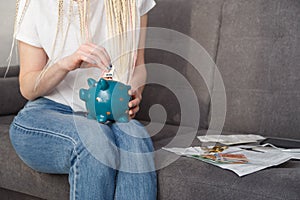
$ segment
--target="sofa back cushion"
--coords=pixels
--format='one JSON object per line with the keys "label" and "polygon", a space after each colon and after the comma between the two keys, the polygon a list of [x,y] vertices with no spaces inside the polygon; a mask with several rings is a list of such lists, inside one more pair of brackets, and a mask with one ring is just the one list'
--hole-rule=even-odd
{"label": "sofa back cushion", "polygon": [[18,77],[19,71],[19,67],[17,66],[13,66],[12,68],[11,66],[6,77],[4,79],[4,75],[6,71],[6,67],[0,67],[0,116],[7,115],[15,114],[24,106],[27,101],[22,96],[20,93],[19,86],[19,81]]}
{"label": "sofa back cushion", "polygon": [[[201,66],[206,73],[200,74],[190,62],[189,58],[184,58],[175,52],[177,47],[184,51],[195,51],[195,49],[190,49],[191,45],[183,44],[178,44],[177,38],[170,33],[170,36],[166,35],[155,35],[152,31],[148,31],[147,38],[146,47],[152,47],[146,49],[146,59],[148,74],[148,80],[158,80],[158,77],[165,79],[165,85],[155,84],[149,84],[145,87],[144,96],[142,103],[141,110],[138,115],[138,119],[150,120],[149,113],[150,107],[155,104],[159,104],[163,106],[167,115],[167,123],[170,124],[191,126],[194,122],[192,116],[183,122],[181,118],[183,110],[188,113],[195,113],[195,105],[190,104],[193,92],[195,92],[198,103],[196,106],[200,108],[200,120],[198,119],[200,128],[207,128],[208,124],[208,118],[210,102],[210,97],[209,92],[212,88],[212,80],[214,69],[214,65],[208,66]],[[212,59],[211,64],[216,57],[219,30],[222,1],[216,0],[157,0],[157,6],[148,14],[148,27],[159,27],[173,30],[185,35],[204,47],[209,54],[206,55],[208,60]],[[192,87],[192,89],[182,85],[172,73],[167,73],[159,74],[153,69],[156,65],[151,63],[157,63],[168,66],[175,70],[185,78]],[[154,42],[152,39],[159,43],[160,38],[163,43],[168,43],[174,45],[174,50],[169,50],[157,48],[152,48]],[[156,113],[151,113],[151,120],[154,121],[161,118],[160,115],[163,114],[159,111]],[[183,101],[179,103],[176,93],[182,97]],[[204,82],[203,75],[208,79],[207,83]],[[199,62],[203,61],[199,58]]]}
{"label": "sofa back cushion", "polygon": [[[300,26],[299,22],[300,14],[300,0],[294,0],[283,1],[279,0],[253,0],[249,1],[239,0],[225,0],[222,12],[222,21],[220,33],[220,41],[217,58],[217,65],[221,72],[225,84],[227,96],[227,113],[224,130],[251,133],[259,133],[268,136],[287,137],[300,139],[300,55]],[[219,91],[214,91],[216,97]]]}

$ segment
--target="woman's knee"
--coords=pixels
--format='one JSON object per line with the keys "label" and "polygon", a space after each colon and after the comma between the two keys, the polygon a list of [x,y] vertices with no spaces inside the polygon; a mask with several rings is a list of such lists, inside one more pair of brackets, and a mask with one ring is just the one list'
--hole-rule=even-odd
{"label": "woman's knee", "polygon": [[116,142],[120,149],[122,150],[139,153],[152,152],[153,150],[153,146],[152,141],[148,133],[142,124],[136,120],[131,120],[130,122],[126,123],[116,123],[112,125],[112,129],[114,133],[116,138]]}
{"label": "woman's knee", "polygon": [[80,140],[80,142],[75,150],[79,153],[86,156],[91,156],[101,163],[109,167],[116,169],[119,164],[119,152],[115,142],[115,138],[113,133],[108,125],[101,124],[93,120],[89,120],[86,124],[78,125],[77,129]]}
{"label": "woman's knee", "polygon": [[143,125],[138,121],[134,119],[133,119],[126,123],[121,123],[115,122],[117,123],[112,124],[112,129],[115,133],[120,135],[125,134],[132,137],[139,138],[149,138],[149,135],[147,131]]}

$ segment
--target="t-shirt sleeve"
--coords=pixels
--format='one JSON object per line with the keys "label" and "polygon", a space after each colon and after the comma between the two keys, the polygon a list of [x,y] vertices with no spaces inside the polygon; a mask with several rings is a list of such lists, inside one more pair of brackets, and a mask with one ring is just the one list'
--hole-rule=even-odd
{"label": "t-shirt sleeve", "polygon": [[21,16],[24,10],[25,6],[25,0],[21,0],[19,6],[18,16],[17,18],[19,25],[17,25],[16,34],[16,39],[23,42],[36,47],[41,47],[41,45],[37,30],[37,26],[35,18],[38,16],[35,16],[37,12],[36,8],[37,4],[33,1],[30,1],[30,2],[26,10],[22,20],[21,21]]}
{"label": "t-shirt sleeve", "polygon": [[154,0],[137,0],[138,2],[138,6],[140,14],[140,16],[142,16],[148,13],[156,4]]}

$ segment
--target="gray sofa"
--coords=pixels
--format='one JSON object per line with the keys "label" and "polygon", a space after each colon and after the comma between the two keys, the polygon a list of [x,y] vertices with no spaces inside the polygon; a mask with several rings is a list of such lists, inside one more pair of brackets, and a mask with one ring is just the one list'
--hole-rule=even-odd
{"label": "gray sofa", "polygon": [[[249,133],[255,133],[268,136],[300,139],[300,26],[299,22],[300,14],[300,0],[157,0],[157,6],[149,15],[149,26],[169,28],[185,34],[193,38],[205,48],[216,63],[224,81],[227,98],[227,107],[226,118],[222,134]],[[295,160],[240,178],[232,172],[198,161],[189,158],[181,157],[170,165],[158,170],[158,199],[250,199],[260,199],[296,200],[300,199],[300,162]],[[69,189],[67,175],[52,175],[35,172],[22,163],[11,146],[8,133],[9,125],[13,118],[26,102],[21,96],[18,89],[18,68],[14,67],[10,72],[7,79],[0,78],[0,195],[0,199],[53,199],[57,200],[68,199]],[[159,63],[171,66],[188,79],[198,98],[201,117],[199,123],[198,135],[206,135],[211,114],[211,98],[217,99],[221,92],[214,88],[215,67],[209,71],[211,79],[209,83],[205,84],[200,74],[184,59],[170,52],[156,49],[146,49],[146,63]],[[146,124],[150,121],[149,108],[155,104],[160,104],[165,108],[167,115],[166,123],[160,131],[152,137],[155,148],[159,149],[169,143],[176,135],[180,121],[181,112],[179,104],[174,94],[166,87],[155,84],[148,84],[145,89],[142,109],[137,117]],[[4,68],[0,68],[0,77],[4,74]],[[192,145],[200,145],[195,138]],[[178,86],[176,90],[186,90]]]}

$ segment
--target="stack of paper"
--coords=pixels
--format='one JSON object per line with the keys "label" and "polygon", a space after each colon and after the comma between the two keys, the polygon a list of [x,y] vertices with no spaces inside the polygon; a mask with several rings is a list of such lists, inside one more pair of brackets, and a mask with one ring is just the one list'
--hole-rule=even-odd
{"label": "stack of paper", "polygon": [[245,150],[239,147],[230,147],[222,152],[224,154],[230,154],[234,155],[235,154],[244,155],[248,161],[243,164],[228,164],[218,162],[214,162],[208,159],[204,159],[202,155],[208,155],[201,147],[190,147],[188,148],[163,148],[164,150],[188,157],[200,160],[205,162],[210,163],[221,168],[230,170],[234,172],[239,176],[243,176],[269,167],[278,165],[287,161],[293,158],[293,154],[283,152],[278,150],[262,151],[257,151]]}
{"label": "stack of paper", "polygon": [[247,143],[258,142],[256,141],[261,140],[265,139],[265,138],[259,135],[247,134],[249,135],[212,135],[198,136],[198,139],[202,142],[216,142],[221,143],[226,145],[230,145]]}

